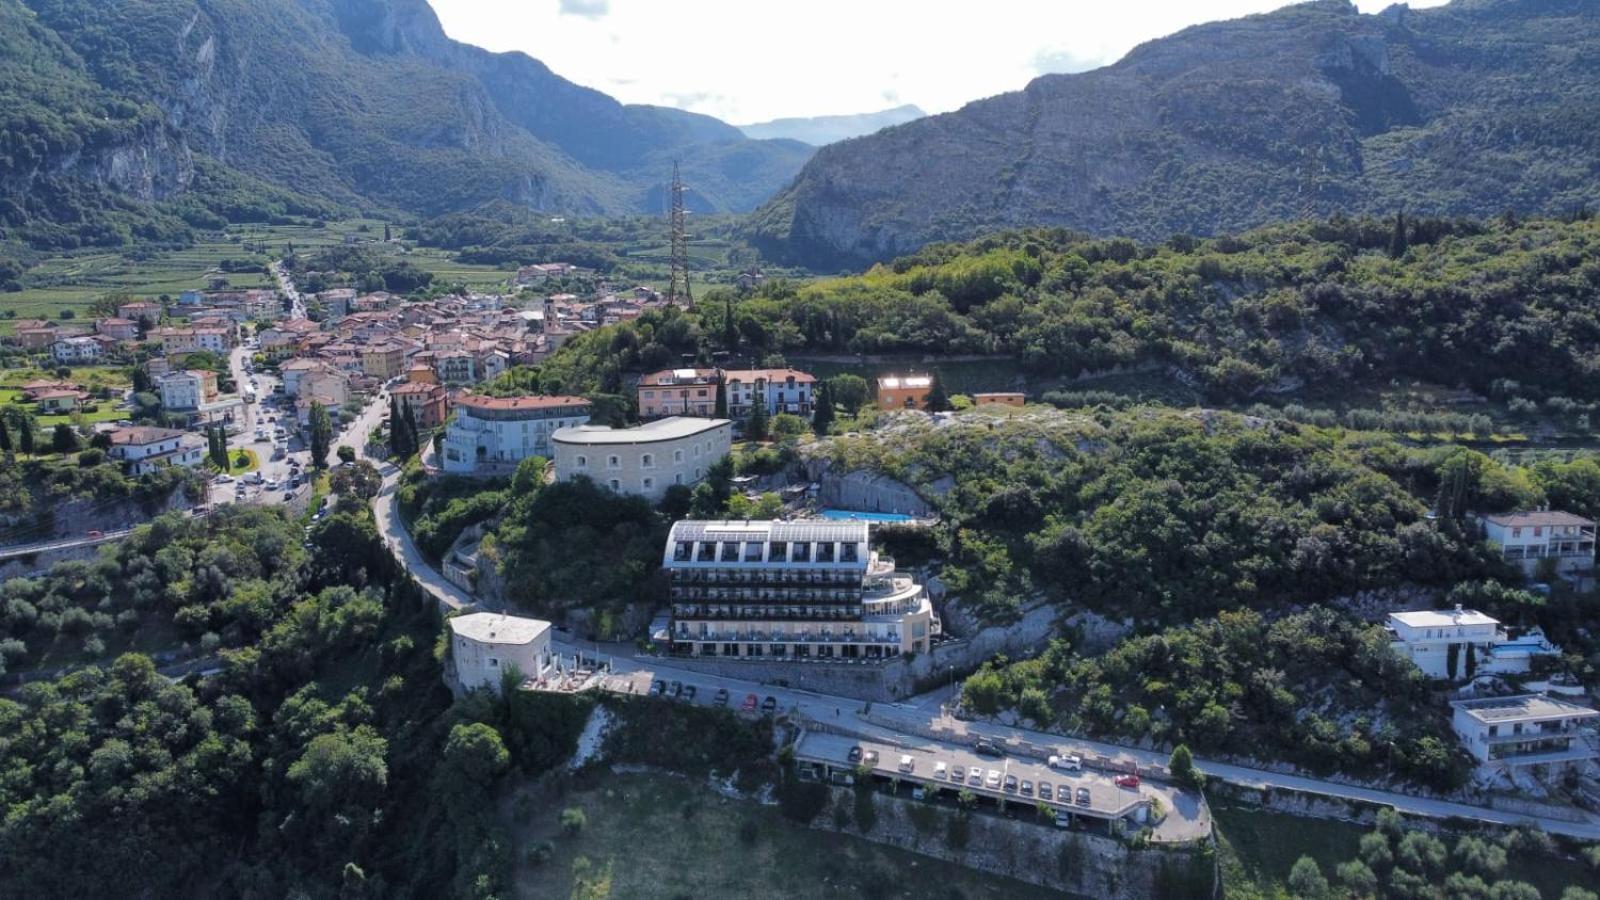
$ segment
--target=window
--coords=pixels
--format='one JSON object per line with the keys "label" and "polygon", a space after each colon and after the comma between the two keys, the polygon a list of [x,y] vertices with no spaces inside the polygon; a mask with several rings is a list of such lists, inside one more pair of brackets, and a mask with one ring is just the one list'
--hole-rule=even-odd
{"label": "window", "polygon": [[811,557],[810,555],[811,545],[808,543],[795,543],[793,546],[793,553],[792,558],[794,562],[809,562]]}
{"label": "window", "polygon": [[641,468],[653,468],[654,464],[654,459],[653,454],[643,454],[640,462]]}
{"label": "window", "polygon": [[853,562],[857,561],[857,544],[853,543],[843,543],[841,546],[841,560],[845,562]]}
{"label": "window", "polygon": [[1535,526],[1533,530],[1533,536],[1538,537],[1542,536],[1543,530],[1543,526]]}
{"label": "window", "polygon": [[617,492],[621,492],[621,484],[619,480],[615,479],[611,479],[608,483],[610,489]]}
{"label": "window", "polygon": [[577,468],[587,468],[587,457],[581,455],[576,457],[575,464]]}
{"label": "window", "polygon": [[655,395],[654,391],[644,391],[644,399],[654,399]]}
{"label": "window", "polygon": [[759,562],[762,558],[762,545],[760,542],[752,541],[745,544],[744,560],[748,562]]}
{"label": "window", "polygon": [[739,557],[739,542],[725,542],[722,544],[721,561],[728,562],[737,562]]}
{"label": "window", "polygon": [[816,545],[816,561],[820,563],[830,563],[834,561],[834,544],[829,542],[823,542]]}
{"label": "window", "polygon": [[709,562],[715,560],[716,546],[715,542],[700,542],[697,561],[702,562]]}
{"label": "window", "polygon": [[684,452],[680,449],[674,451],[674,463],[680,464],[684,462]]}
{"label": "window", "polygon": [[491,667],[498,667],[499,661],[497,658],[489,657],[488,662]]}
{"label": "window", "polygon": [[787,550],[788,546],[786,542],[774,541],[769,544],[768,557],[768,562],[787,562]]}
{"label": "window", "polygon": [[608,456],[607,463],[607,468],[614,469],[620,468],[620,459],[617,455]]}
{"label": "window", "polygon": [[1514,527],[1511,532],[1511,536],[1514,538],[1520,538],[1522,535],[1522,529],[1519,527]]}
{"label": "window", "polygon": [[642,479],[642,490],[647,491],[652,491],[654,488],[654,478],[646,478]]}

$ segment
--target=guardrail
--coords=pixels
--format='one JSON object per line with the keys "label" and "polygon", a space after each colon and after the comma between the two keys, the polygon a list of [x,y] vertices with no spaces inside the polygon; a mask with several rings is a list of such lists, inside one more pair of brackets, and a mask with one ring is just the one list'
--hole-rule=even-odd
{"label": "guardrail", "polygon": [[98,536],[77,538],[60,538],[49,541],[0,547],[0,560],[5,560],[59,550],[83,546],[91,546],[120,540],[132,533],[132,528],[114,531],[105,532]]}

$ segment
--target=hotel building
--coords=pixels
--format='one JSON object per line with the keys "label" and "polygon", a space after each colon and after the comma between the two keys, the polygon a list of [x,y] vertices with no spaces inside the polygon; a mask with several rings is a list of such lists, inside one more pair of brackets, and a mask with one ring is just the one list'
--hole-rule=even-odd
{"label": "hotel building", "polygon": [[896,573],[895,561],[870,550],[868,523],[824,521],[678,521],[672,528],[662,562],[669,575],[672,612],[670,638],[674,654],[807,661],[847,661],[884,659],[927,650],[941,627],[925,588],[910,577]]}
{"label": "hotel building", "polygon": [[588,422],[592,403],[584,398],[565,396],[543,396],[495,397],[468,395],[459,399],[445,436],[443,469],[451,473],[468,473],[483,468],[513,468],[524,459],[533,456],[551,456],[550,436],[558,429],[580,426]]}

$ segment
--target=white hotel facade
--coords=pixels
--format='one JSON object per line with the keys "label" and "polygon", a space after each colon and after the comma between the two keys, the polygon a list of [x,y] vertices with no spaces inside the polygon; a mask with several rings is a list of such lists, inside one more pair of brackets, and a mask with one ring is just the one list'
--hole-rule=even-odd
{"label": "white hotel facade", "polygon": [[672,619],[669,633],[673,652],[680,655],[755,658],[771,661],[844,661],[879,660],[927,650],[941,627],[925,588],[910,577],[897,573],[894,561],[871,550],[867,522],[811,521],[679,521],[672,528],[662,562],[670,577]]}

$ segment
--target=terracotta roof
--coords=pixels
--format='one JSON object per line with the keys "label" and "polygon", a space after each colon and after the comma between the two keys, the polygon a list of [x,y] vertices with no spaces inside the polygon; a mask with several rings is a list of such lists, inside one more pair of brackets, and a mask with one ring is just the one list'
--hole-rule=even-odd
{"label": "terracotta roof", "polygon": [[114,429],[108,433],[113,445],[141,445],[160,442],[183,436],[186,432],[150,426],[133,426]]}
{"label": "terracotta roof", "polygon": [[538,395],[500,398],[477,395],[459,397],[459,405],[470,408],[501,410],[528,410],[545,409],[576,405],[591,406],[591,401],[582,397]]}
{"label": "terracotta roof", "polygon": [[647,386],[670,386],[684,384],[708,384],[713,382],[717,373],[715,369],[685,369],[665,370],[648,374],[642,377],[640,383]]}
{"label": "terracotta roof", "polygon": [[727,381],[752,382],[759,379],[764,379],[769,382],[785,382],[791,377],[798,383],[810,383],[816,380],[812,374],[792,368],[775,369],[728,370],[725,374]]}
{"label": "terracotta roof", "polygon": [[426,382],[409,382],[391,389],[390,394],[395,395],[424,394],[430,394],[436,391],[444,391],[440,385]]}

